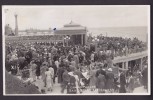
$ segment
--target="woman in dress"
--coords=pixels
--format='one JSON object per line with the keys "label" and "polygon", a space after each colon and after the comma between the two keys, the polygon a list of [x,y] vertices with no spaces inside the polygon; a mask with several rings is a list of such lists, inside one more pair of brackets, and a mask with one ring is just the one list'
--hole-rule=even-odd
{"label": "woman in dress", "polygon": [[31,61],[31,62],[30,75],[32,79],[33,83],[34,82],[36,81],[36,71],[37,65],[33,62],[35,61]]}
{"label": "woman in dress", "polygon": [[51,86],[52,84],[51,90],[53,86],[53,84],[54,72],[54,70],[50,65],[49,70],[51,73]]}
{"label": "woman in dress", "polygon": [[47,65],[43,64],[40,69],[41,73],[41,79],[42,79],[44,83],[44,87],[46,87],[46,81],[45,74],[47,67],[48,69]]}
{"label": "woman in dress", "polygon": [[52,75],[51,71],[47,68],[45,74],[46,82],[46,86],[48,91],[52,91]]}
{"label": "woman in dress", "polygon": [[93,67],[90,71],[90,84],[89,82],[91,89],[92,92],[96,87],[97,80],[96,75],[96,70],[97,72],[96,68]]}
{"label": "woman in dress", "polygon": [[131,75],[133,74],[131,74],[128,81],[129,84],[128,85],[129,92],[132,93],[134,89],[134,77]]}

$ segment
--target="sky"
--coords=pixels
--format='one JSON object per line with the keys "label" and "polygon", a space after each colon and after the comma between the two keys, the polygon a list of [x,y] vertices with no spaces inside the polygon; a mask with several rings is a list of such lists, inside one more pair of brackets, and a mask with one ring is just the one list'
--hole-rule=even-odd
{"label": "sky", "polygon": [[22,30],[31,28],[40,29],[59,28],[63,27],[64,24],[67,24],[71,22],[71,20],[75,23],[85,26],[89,28],[111,27],[122,27],[141,26],[148,26],[148,17],[149,6],[145,5],[126,5],[119,6],[121,5],[116,5],[110,6],[112,5],[103,5],[97,6],[99,5],[87,6],[88,5],[80,6],[77,5],[73,6],[50,6],[10,6],[4,5],[6,6],[2,6],[3,12],[2,14],[3,18],[4,25],[9,24],[14,30],[15,26],[15,19],[14,15],[17,14],[18,16],[18,26],[19,30]]}

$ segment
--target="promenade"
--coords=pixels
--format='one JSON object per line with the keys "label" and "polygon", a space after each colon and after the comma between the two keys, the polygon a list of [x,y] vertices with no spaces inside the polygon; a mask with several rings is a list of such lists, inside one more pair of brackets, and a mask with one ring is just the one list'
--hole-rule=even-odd
{"label": "promenade", "polygon": [[114,58],[113,63],[118,63],[125,62],[138,59],[148,56],[148,51],[146,50],[141,52],[129,54],[126,56],[118,56]]}

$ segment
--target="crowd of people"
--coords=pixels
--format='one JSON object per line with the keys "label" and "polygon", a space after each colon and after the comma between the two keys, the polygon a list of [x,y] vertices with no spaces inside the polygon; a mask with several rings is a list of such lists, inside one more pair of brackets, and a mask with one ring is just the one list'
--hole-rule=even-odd
{"label": "crowd of people", "polygon": [[[121,56],[133,53],[144,51],[147,47],[146,43],[141,41],[137,38],[136,37],[132,39],[130,38],[114,37],[108,37],[100,35],[99,36],[98,34],[97,39],[99,39],[98,46],[100,49],[101,50],[103,51],[110,50],[114,53],[114,56]],[[88,42],[92,42],[92,40],[96,37],[89,36],[88,41]]]}
{"label": "crowd of people", "polygon": [[[113,64],[113,60],[116,53],[113,52],[118,52],[124,50],[126,47],[128,50],[136,48],[137,51],[139,47],[144,50],[145,44],[140,41],[136,38],[132,40],[128,39],[98,36],[100,40],[98,44],[99,50],[95,51],[91,46],[84,45],[86,46],[77,45],[73,46],[63,46],[62,43],[57,44],[51,43],[24,43],[20,41],[10,43],[6,43],[5,52],[5,66],[7,71],[14,75],[20,75],[24,79],[30,78],[31,83],[33,83],[37,80],[42,80],[44,87],[46,87],[48,91],[54,91],[54,84],[61,84],[61,93],[64,93],[65,89],[67,90],[67,93],[82,93],[84,89],[90,88],[92,92],[97,89],[99,93],[111,92],[121,92],[119,93],[133,92],[134,88],[143,85],[147,90],[147,81],[148,77],[147,70],[147,64],[145,65],[143,70],[139,70],[139,69],[134,72],[129,71],[121,69],[115,64]],[[118,73],[114,73],[114,68],[118,68]],[[41,93],[44,93],[43,89]]]}
{"label": "crowd of people", "polygon": [[57,35],[59,36],[51,35],[38,35],[36,36],[17,36],[19,37],[10,36],[12,37],[8,36],[7,35],[6,40],[10,40],[8,39],[16,41],[25,40],[55,40],[53,39],[58,40],[62,39],[62,36]]}

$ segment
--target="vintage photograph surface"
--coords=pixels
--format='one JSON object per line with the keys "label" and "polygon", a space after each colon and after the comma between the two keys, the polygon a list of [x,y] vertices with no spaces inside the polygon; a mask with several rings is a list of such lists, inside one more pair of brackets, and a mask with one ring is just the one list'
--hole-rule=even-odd
{"label": "vintage photograph surface", "polygon": [[12,95],[16,96],[21,95],[85,95],[150,95],[150,5],[72,5],[61,5],[55,6],[51,5],[45,6],[29,6],[3,5],[2,7],[3,51],[3,82],[4,84],[3,89],[4,95]]}

